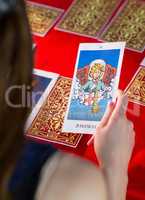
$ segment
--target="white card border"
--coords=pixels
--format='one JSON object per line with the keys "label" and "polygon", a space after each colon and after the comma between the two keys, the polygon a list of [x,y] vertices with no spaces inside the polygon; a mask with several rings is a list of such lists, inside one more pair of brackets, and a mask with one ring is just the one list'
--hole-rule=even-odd
{"label": "white card border", "polygon": [[140,65],[144,67],[145,67],[145,58],[144,56],[143,60],[142,60]]}
{"label": "white card border", "polygon": [[55,25],[59,19],[60,19],[64,12],[64,10],[60,8],[55,7],[48,5],[34,2],[30,1],[28,1],[27,0],[26,5],[29,4],[27,5],[31,4],[30,5],[38,6],[44,8],[46,8],[58,11],[59,13],[60,11],[60,13],[52,23],[44,34],[40,34],[36,32],[32,32],[31,30],[32,35],[38,36],[41,37],[47,36],[46,35],[49,31],[49,29],[50,31],[52,27],[55,26]]}
{"label": "white card border", "polygon": [[32,123],[39,111],[41,107],[46,100],[46,96],[47,97],[54,86],[59,76],[60,75],[55,73],[44,71],[45,70],[34,69],[33,72],[34,75],[42,76],[43,77],[52,79],[51,81],[45,90],[43,94],[37,103],[34,107],[28,118],[26,122],[25,129],[24,128],[26,135],[27,133],[27,132]]}
{"label": "white card border", "polygon": [[[119,83],[120,79],[120,75],[122,63],[124,52],[126,42],[112,42],[110,43],[81,43],[79,47],[75,68],[72,85],[70,95],[68,104],[66,114],[64,119],[64,123],[62,129],[63,132],[69,132],[85,134],[93,134],[96,132],[96,128],[95,128],[98,124],[100,122],[77,120],[68,120],[67,118],[69,111],[70,104],[73,91],[74,84],[74,77],[76,77],[77,70],[79,59],[81,49],[82,50],[97,50],[104,49],[102,50],[116,49],[120,49],[120,54],[119,58],[117,71],[115,84],[114,85],[113,100],[117,99],[116,98],[115,91],[117,90]],[[91,129],[86,128],[80,129],[75,128],[78,123],[82,124],[83,125],[91,125],[95,127]]]}
{"label": "white card border", "polygon": [[36,43],[32,43],[32,50],[35,50],[36,46],[37,46]]}

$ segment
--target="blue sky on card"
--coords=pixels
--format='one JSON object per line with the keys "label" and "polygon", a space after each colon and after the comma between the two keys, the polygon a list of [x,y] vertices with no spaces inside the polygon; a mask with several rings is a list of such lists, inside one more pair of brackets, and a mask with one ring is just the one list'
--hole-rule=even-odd
{"label": "blue sky on card", "polygon": [[106,63],[107,64],[113,65],[112,66],[117,68],[119,59],[120,51],[120,49],[112,49],[110,50],[81,50],[80,52],[80,56],[78,65],[78,69],[79,69],[89,64],[94,60],[99,59],[103,59]]}

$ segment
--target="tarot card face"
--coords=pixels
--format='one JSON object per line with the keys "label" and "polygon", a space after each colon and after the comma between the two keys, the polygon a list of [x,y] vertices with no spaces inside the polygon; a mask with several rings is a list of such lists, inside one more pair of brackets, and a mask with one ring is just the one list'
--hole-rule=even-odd
{"label": "tarot card face", "polygon": [[129,84],[125,91],[125,92],[127,95],[129,99],[129,101],[145,106],[145,57],[144,59],[136,73]]}
{"label": "tarot card face", "polygon": [[62,10],[58,9],[57,8],[44,5],[30,2],[27,2],[26,7],[29,21],[31,28],[33,34],[40,36],[45,36],[45,35],[58,19],[62,13]]}
{"label": "tarot card face", "polygon": [[68,32],[72,32],[77,34],[89,36],[94,37],[98,36],[97,35],[108,21],[112,14],[114,10],[120,1],[121,0],[110,0],[112,1],[104,0],[100,0],[102,1],[96,0],[75,0],[72,5],[60,23],[57,27],[59,29]]}
{"label": "tarot card face", "polygon": [[63,127],[63,131],[92,134],[96,132],[96,127],[102,118],[106,109],[108,102],[115,99],[115,93],[118,86],[120,74],[121,67],[125,45],[124,41],[119,43],[99,43],[81,44],[79,48],[78,54],[73,81],[69,102],[67,110]]}
{"label": "tarot card face", "polygon": [[45,101],[39,110],[39,111],[35,117],[33,117],[33,120],[27,131],[27,136],[29,137],[38,139],[42,141],[52,142],[61,144],[72,147],[77,147],[78,144],[82,136],[81,134],[63,133],[62,130],[62,126],[67,105],[68,101],[68,99],[71,87],[71,80],[67,78],[63,77],[59,77],[55,85],[49,94],[46,98]]}
{"label": "tarot card face", "polygon": [[145,24],[144,26],[145,18],[145,2],[142,0],[128,0],[126,5],[118,14],[114,19],[112,22],[104,32],[101,37],[103,40],[112,42],[115,41],[126,41],[127,45],[127,47],[138,51],[143,51],[145,46]]}
{"label": "tarot card face", "polygon": [[26,131],[32,122],[34,118],[37,114],[40,108],[46,99],[46,98],[50,92],[58,78],[59,75],[57,74],[44,71],[36,69],[34,69],[33,75],[32,88],[33,86],[32,97],[31,103],[32,111],[27,121],[26,126]]}

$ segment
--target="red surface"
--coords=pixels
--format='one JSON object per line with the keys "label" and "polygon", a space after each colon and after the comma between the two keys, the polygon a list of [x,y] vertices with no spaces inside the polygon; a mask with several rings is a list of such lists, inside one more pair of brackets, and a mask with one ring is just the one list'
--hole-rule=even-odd
{"label": "red surface", "polygon": [[[37,46],[35,54],[35,67],[41,69],[58,73],[61,75],[71,77],[73,76],[74,67],[79,43],[84,42],[98,42],[97,40],[75,35],[62,32],[53,29],[43,38],[34,36],[34,41],[36,42]],[[132,114],[133,113],[128,112],[128,118],[134,122],[136,134],[136,142],[135,149],[133,155],[132,160],[129,167],[129,185],[128,189],[127,200],[145,200],[145,125],[144,121],[145,117],[145,107],[140,107],[140,115],[137,117]],[[129,50],[125,50],[125,53],[122,70],[120,82],[120,88],[125,89],[134,74],[139,66],[139,64],[145,55],[145,52],[141,53],[134,52]],[[58,146],[58,147],[67,151],[68,152],[73,152],[78,154],[94,162],[96,162],[95,154],[94,154],[92,145],[87,148],[86,143],[88,140],[89,136],[84,136],[77,149],[73,150],[69,148]],[[40,2],[49,5],[55,6],[62,9],[66,10],[72,1],[73,0],[35,0],[35,2]],[[129,109],[132,109],[133,104],[129,103]]]}

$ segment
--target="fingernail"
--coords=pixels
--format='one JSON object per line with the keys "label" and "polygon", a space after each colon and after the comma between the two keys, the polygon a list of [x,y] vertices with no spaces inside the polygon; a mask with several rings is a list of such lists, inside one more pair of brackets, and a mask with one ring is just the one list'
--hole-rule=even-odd
{"label": "fingernail", "polygon": [[114,106],[114,102],[111,101],[109,104],[110,106]]}
{"label": "fingernail", "polygon": [[114,104],[114,102],[110,100],[109,102],[108,100],[108,106],[113,106]]}

